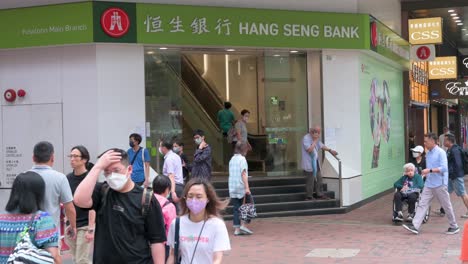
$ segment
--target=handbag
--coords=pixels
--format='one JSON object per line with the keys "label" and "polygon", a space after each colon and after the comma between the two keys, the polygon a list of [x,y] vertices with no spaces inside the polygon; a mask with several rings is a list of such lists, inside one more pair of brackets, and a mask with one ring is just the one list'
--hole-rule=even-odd
{"label": "handbag", "polygon": [[[239,207],[240,216],[241,220],[247,223],[248,223],[253,219],[257,217],[256,209],[255,206],[253,197],[250,193],[250,195],[245,195],[243,204]],[[247,197],[249,197],[249,202],[247,202]]]}
{"label": "handbag", "polygon": [[231,142],[237,141],[237,131],[235,127],[236,126],[232,126],[229,130],[227,134],[227,139],[228,143],[233,143]]}
{"label": "handbag", "polygon": [[22,263],[33,264],[54,264],[54,259],[50,253],[44,249],[40,249],[35,246],[31,241],[30,235],[36,214],[32,214],[31,220],[28,225],[19,236],[19,240],[16,245],[12,253],[7,260],[7,264],[18,264]]}

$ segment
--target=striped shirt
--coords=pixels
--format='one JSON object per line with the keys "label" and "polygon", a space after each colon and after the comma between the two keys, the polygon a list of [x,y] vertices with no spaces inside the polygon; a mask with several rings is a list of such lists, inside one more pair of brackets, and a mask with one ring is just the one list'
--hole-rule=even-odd
{"label": "striped shirt", "polygon": [[248,165],[245,157],[240,154],[235,154],[231,159],[229,163],[229,192],[230,198],[237,198],[239,199],[245,197],[245,188],[244,183],[242,180],[242,172],[245,170],[248,174]]}
{"label": "striped shirt", "polygon": [[[3,211],[0,215],[0,263],[6,263],[9,256],[13,251],[20,237],[19,236],[29,224],[31,219],[31,214],[7,213]],[[47,212],[39,211],[36,214],[30,233],[32,243],[39,248],[58,247],[58,235],[56,227],[52,218]]]}

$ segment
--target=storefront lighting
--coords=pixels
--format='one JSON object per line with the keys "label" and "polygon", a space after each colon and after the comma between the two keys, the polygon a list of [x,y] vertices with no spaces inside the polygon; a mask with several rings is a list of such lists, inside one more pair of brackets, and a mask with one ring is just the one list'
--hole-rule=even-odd
{"label": "storefront lighting", "polygon": [[462,28],[461,30],[465,31],[466,29],[467,28]]}
{"label": "storefront lighting", "polygon": [[275,54],[272,56],[276,57],[280,57],[282,55],[278,54]]}
{"label": "storefront lighting", "polygon": [[225,71],[226,77],[226,100],[229,101],[229,96],[230,90],[229,83],[229,55],[226,54],[225,57],[225,67],[226,73]]}
{"label": "storefront lighting", "polygon": [[167,50],[169,48],[165,47],[161,47],[158,49],[163,50]]}
{"label": "storefront lighting", "polygon": [[452,13],[456,10],[451,9],[447,11],[450,13]]}
{"label": "storefront lighting", "polygon": [[300,51],[295,50],[291,50],[290,53],[298,53]]}
{"label": "storefront lighting", "polygon": [[460,18],[461,17],[455,16],[451,18],[455,19],[453,20],[456,20]]}
{"label": "storefront lighting", "polygon": [[457,14],[456,13],[452,13],[452,14],[449,15],[451,16],[457,16]]}
{"label": "storefront lighting", "polygon": [[155,53],[153,52],[155,51],[147,51],[147,54],[151,54],[150,55]]}
{"label": "storefront lighting", "polygon": [[204,67],[204,71],[202,75],[202,77],[205,77],[206,73],[207,75],[208,69],[208,54],[203,54],[203,61]]}
{"label": "storefront lighting", "polygon": [[233,48],[229,49],[226,49],[226,51],[231,52],[235,51],[235,49],[231,49]]}
{"label": "storefront lighting", "polygon": [[462,23],[457,23],[457,25],[461,26],[462,25],[464,24]]}

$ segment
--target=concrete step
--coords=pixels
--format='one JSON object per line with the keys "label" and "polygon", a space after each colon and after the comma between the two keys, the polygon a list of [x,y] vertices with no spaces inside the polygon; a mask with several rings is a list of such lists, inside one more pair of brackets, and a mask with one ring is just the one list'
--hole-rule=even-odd
{"label": "concrete step", "polygon": [[[251,192],[255,196],[259,195],[278,194],[304,193],[305,189],[305,185],[303,184],[299,184],[297,185],[292,185],[272,186],[254,187],[250,187]],[[217,189],[216,191],[219,197],[229,197],[229,189]],[[327,193],[327,187],[324,183],[323,187],[323,191]]]}
{"label": "concrete step", "polygon": [[[283,211],[267,212],[258,212],[257,210],[257,217],[260,218],[283,217],[294,216],[309,216],[314,215],[337,214],[341,214],[346,213],[346,208],[341,207],[336,207],[334,208],[320,208],[316,209],[294,210]],[[225,215],[223,216],[224,220],[232,220],[232,215]]]}
{"label": "concrete step", "polygon": [[[253,176],[249,178],[249,186],[252,187],[274,186],[289,185],[295,185],[304,184],[305,186],[306,181],[304,177],[286,177],[282,178],[270,177],[265,177],[257,178]],[[224,177],[220,179],[215,179],[212,183],[215,188],[218,189],[227,189],[228,187],[228,177]]]}
{"label": "concrete step", "polygon": [[[313,209],[339,207],[339,200],[335,199],[327,200],[303,201],[284,202],[278,203],[266,203],[262,204],[256,203],[256,207],[257,213],[277,212],[286,211],[291,211]],[[227,206],[225,213],[228,214],[232,214],[232,206]]]}

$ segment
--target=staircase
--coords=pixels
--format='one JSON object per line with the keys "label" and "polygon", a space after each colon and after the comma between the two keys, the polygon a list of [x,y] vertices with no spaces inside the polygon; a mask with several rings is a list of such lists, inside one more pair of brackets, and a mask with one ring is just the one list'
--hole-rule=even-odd
{"label": "staircase", "polygon": [[[254,197],[258,217],[262,218],[273,217],[296,216],[315,215],[330,214],[345,213],[345,208],[340,208],[339,199],[335,199],[335,193],[327,190],[326,184],[323,185],[324,194],[331,198],[330,200],[323,200],[305,201],[306,196],[305,191],[305,177],[299,177],[251,177],[249,180],[250,189]],[[213,183],[219,197],[224,198],[229,197],[228,182],[227,178],[216,177]],[[232,219],[232,203],[227,208],[224,214],[224,219],[228,220]]]}

